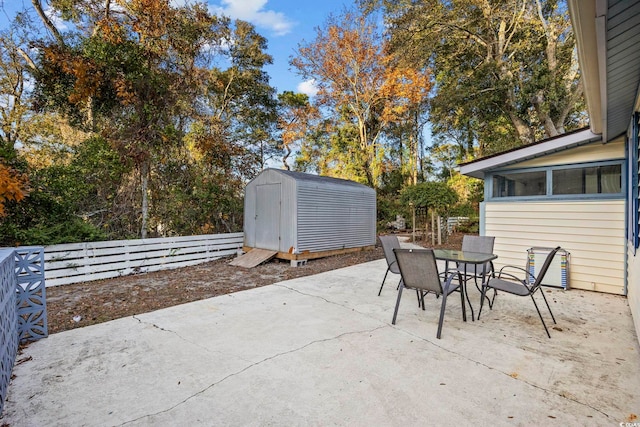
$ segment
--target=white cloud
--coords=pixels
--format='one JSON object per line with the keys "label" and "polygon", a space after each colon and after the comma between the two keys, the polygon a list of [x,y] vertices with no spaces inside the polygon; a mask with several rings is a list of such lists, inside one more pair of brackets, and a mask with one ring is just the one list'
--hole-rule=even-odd
{"label": "white cloud", "polygon": [[59,13],[50,7],[45,10],[44,11],[45,14],[56,28],[60,31],[64,31],[68,29],[68,27],[65,22],[66,21],[63,21]]}
{"label": "white cloud", "polygon": [[277,35],[284,35],[290,32],[294,24],[283,13],[264,9],[268,0],[221,0],[221,6],[212,7],[213,11],[230,17],[233,19],[239,19],[247,21],[259,27],[266,28],[272,31]]}
{"label": "white cloud", "polygon": [[311,80],[304,81],[298,84],[297,87],[297,91],[301,93],[305,94],[310,97],[314,97],[317,94],[318,90],[315,79],[309,79]]}

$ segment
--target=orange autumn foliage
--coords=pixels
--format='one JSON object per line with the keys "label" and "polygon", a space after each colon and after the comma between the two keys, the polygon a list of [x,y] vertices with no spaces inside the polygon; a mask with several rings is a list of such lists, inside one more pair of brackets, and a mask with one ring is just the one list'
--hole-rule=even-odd
{"label": "orange autumn foliage", "polygon": [[19,202],[25,197],[28,191],[27,188],[27,180],[24,175],[0,163],[0,216],[4,216],[6,212],[4,208],[7,201],[14,201]]}

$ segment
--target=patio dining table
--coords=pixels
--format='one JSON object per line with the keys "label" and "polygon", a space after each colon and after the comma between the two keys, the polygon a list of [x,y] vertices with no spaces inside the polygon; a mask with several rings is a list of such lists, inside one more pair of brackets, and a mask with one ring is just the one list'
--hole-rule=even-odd
{"label": "patio dining table", "polygon": [[[449,262],[455,262],[457,268],[462,263],[464,266],[464,275],[467,276],[467,266],[472,265],[482,265],[482,271],[481,278],[483,283],[485,282],[487,275],[487,263],[497,258],[497,255],[490,253],[481,253],[458,250],[438,249],[434,249],[434,255],[436,259],[445,261],[445,270],[448,270]],[[466,280],[462,280],[461,274],[459,271],[459,279],[468,304],[471,310],[472,321],[475,320],[473,307],[470,300],[466,284]]]}

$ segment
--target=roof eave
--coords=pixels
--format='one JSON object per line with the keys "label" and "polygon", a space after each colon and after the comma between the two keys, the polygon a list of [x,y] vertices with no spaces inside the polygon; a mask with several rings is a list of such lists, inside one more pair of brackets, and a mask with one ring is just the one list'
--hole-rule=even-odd
{"label": "roof eave", "polygon": [[529,145],[501,154],[459,165],[459,170],[462,175],[483,179],[487,172],[505,167],[512,164],[528,160],[571,148],[601,140],[601,135],[595,133],[590,129],[585,129],[580,131],[570,133]]}
{"label": "roof eave", "polygon": [[573,28],[577,43],[578,59],[582,75],[584,92],[592,132],[596,134],[603,134],[606,142],[606,87],[605,81],[606,69],[606,8],[602,11],[602,0],[568,0],[568,5]]}

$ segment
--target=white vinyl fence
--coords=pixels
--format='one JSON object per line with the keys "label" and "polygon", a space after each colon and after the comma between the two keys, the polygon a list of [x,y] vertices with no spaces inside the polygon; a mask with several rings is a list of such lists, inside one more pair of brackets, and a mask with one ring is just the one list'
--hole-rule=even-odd
{"label": "white vinyl fence", "polygon": [[45,278],[47,287],[122,276],[139,273],[156,271],[193,265],[236,254],[243,246],[243,233],[188,236],[180,237],[109,241],[53,245],[45,247]]}

